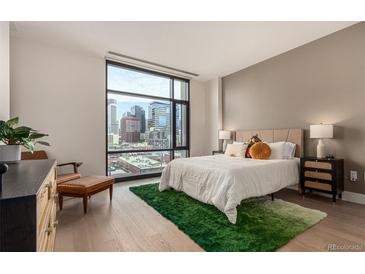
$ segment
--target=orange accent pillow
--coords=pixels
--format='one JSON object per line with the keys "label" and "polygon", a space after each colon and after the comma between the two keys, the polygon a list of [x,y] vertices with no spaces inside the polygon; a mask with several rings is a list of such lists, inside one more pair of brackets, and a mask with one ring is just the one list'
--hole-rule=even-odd
{"label": "orange accent pillow", "polygon": [[271,149],[269,145],[265,143],[261,142],[257,142],[250,147],[250,154],[253,159],[269,159],[269,158],[271,154]]}
{"label": "orange accent pillow", "polygon": [[247,141],[247,144],[248,145],[245,155],[246,158],[252,158],[250,154],[250,149],[252,145],[258,142],[262,142],[260,138],[259,139],[258,134],[257,134],[253,136]]}

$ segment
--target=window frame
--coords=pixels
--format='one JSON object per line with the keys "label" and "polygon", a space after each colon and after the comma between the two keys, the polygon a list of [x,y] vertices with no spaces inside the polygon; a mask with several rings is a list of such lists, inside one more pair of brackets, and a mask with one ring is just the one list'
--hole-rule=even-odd
{"label": "window frame", "polygon": [[[175,151],[184,150],[186,151],[188,157],[190,157],[190,80],[188,79],[173,75],[131,65],[111,60],[106,60],[105,63],[105,165],[105,173],[108,177],[108,154],[122,154],[140,152],[153,152],[170,151],[170,162],[175,158]],[[172,145],[170,148],[135,150],[118,150],[108,151],[108,95],[109,93],[136,97],[155,100],[167,101],[171,104],[172,110],[171,117],[172,125],[171,129],[172,139]],[[170,91],[170,97],[163,97],[123,91],[108,89],[108,65],[111,65],[134,71],[141,72],[149,74],[168,78],[171,80]],[[186,146],[176,146],[176,104],[181,104],[186,106]],[[174,99],[174,79],[181,81],[187,82],[187,100]],[[152,173],[115,177],[116,182],[147,178],[160,176],[161,172]]]}

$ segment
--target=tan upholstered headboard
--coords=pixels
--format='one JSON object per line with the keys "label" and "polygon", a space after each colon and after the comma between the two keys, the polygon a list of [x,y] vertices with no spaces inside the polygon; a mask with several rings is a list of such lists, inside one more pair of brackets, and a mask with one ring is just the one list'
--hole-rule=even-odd
{"label": "tan upholstered headboard", "polygon": [[296,148],[295,157],[300,157],[304,156],[304,134],[303,129],[299,129],[286,129],[252,130],[237,130],[235,134],[235,140],[242,142],[249,140],[252,136],[258,134],[258,136],[262,141],[270,143],[275,142],[283,141],[287,141],[296,144]]}

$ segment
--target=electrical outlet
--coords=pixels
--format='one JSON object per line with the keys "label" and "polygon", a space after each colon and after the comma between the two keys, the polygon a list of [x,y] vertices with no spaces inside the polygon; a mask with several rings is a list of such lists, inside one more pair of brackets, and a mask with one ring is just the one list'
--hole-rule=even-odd
{"label": "electrical outlet", "polygon": [[351,170],[350,173],[350,181],[355,182],[356,182],[358,178],[357,173],[357,171]]}

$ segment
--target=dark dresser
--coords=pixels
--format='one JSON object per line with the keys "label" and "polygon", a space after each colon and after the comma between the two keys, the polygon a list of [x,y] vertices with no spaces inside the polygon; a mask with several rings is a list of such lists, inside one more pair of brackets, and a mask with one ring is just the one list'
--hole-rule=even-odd
{"label": "dark dresser", "polygon": [[317,191],[327,193],[332,195],[333,202],[337,202],[336,201],[337,194],[341,198],[342,193],[344,189],[344,159],[326,159],[311,157],[302,157],[301,160],[301,172],[300,177],[302,193],[304,195],[306,192],[306,190],[313,191]]}
{"label": "dark dresser", "polygon": [[56,231],[56,202],[57,198],[56,185],[56,160],[29,160],[27,161],[20,161],[9,165],[9,170],[5,174],[2,193],[0,193],[0,251],[53,251]]}

